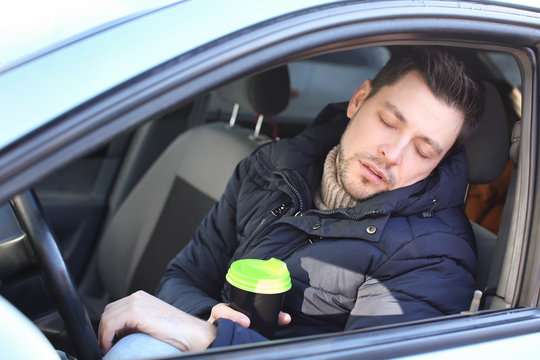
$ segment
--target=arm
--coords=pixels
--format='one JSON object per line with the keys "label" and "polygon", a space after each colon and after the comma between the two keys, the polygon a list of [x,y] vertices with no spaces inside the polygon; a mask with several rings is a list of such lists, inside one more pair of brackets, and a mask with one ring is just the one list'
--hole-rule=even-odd
{"label": "arm", "polygon": [[202,320],[186,313],[159,299],[142,291],[138,292],[107,305],[100,321],[98,332],[98,343],[106,354],[113,345],[113,340],[115,336],[119,338],[137,332],[145,333],[159,340],[166,342],[182,351],[201,351],[210,346],[217,347],[267,341],[265,337],[235,321],[235,315],[246,316],[229,308],[223,304],[218,305],[213,312],[214,316],[220,317],[216,320],[212,318],[207,321]]}
{"label": "arm", "polygon": [[474,278],[475,258],[474,251],[466,241],[452,234],[444,233],[432,233],[410,242],[397,251],[383,264],[370,275],[358,290],[357,299],[345,329],[356,329],[415,320],[452,314],[468,309],[474,290]]}
{"label": "arm", "polygon": [[237,246],[236,211],[236,201],[241,185],[241,181],[246,175],[247,161],[243,160],[238,166],[228,184],[224,194],[220,200],[212,209],[200,225],[195,236],[190,242],[170,263],[165,274],[157,288],[157,296],[161,299],[184,311],[202,318],[208,318],[211,308],[219,302],[221,290],[223,286],[228,263]]}
{"label": "arm", "polygon": [[207,322],[194,317],[142,291],[139,291],[129,296],[107,305],[101,319],[98,332],[98,341],[105,353],[109,351],[113,344],[114,335],[121,337],[134,332],[142,332],[170,344],[183,351],[204,350],[216,339],[216,328]]}

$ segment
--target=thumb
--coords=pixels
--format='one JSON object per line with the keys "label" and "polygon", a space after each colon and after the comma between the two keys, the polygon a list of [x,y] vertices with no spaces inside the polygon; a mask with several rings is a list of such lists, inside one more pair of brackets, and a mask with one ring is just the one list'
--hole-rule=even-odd
{"label": "thumb", "polygon": [[250,326],[250,321],[249,317],[242,313],[233,309],[226,304],[220,303],[212,308],[211,315],[208,321],[212,323],[214,321],[220,318],[225,318],[238,323],[247,328]]}
{"label": "thumb", "polygon": [[278,316],[278,324],[282,326],[287,325],[291,322],[292,318],[291,318],[290,314],[284,312],[280,312]]}

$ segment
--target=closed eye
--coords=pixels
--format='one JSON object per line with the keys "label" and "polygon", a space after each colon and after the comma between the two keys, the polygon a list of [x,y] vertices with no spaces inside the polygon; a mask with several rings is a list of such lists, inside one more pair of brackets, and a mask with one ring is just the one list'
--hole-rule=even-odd
{"label": "closed eye", "polygon": [[415,150],[419,156],[425,159],[427,159],[431,157],[427,155],[417,146],[415,146]]}
{"label": "closed eye", "polygon": [[431,159],[437,156],[437,150],[433,149],[431,145],[423,142],[424,141],[416,141],[413,143],[416,152],[421,158],[426,159]]}
{"label": "closed eye", "polygon": [[381,116],[379,116],[379,118],[381,122],[384,126],[388,128],[395,129],[395,126],[394,126],[388,122]]}

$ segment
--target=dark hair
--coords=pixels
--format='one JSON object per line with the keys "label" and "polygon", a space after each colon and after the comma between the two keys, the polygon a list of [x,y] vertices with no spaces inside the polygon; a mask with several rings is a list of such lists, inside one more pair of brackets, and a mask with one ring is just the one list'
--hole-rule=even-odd
{"label": "dark hair", "polygon": [[473,133],[476,128],[483,109],[483,88],[481,84],[472,74],[463,61],[449,51],[437,47],[419,46],[402,48],[393,51],[391,58],[375,77],[372,82],[372,89],[369,97],[375,95],[382,87],[393,84],[406,74],[412,71],[417,71],[435,96],[450,106],[464,112],[464,122],[454,146],[461,144]]}

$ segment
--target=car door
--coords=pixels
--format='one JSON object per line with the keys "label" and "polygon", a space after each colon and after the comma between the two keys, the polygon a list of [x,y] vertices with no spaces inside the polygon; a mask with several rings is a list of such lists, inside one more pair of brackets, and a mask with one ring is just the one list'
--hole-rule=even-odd
{"label": "car door", "polygon": [[[535,218],[540,206],[535,192],[537,185],[537,129],[538,117],[537,102],[539,17],[537,12],[517,7],[505,7],[491,4],[445,1],[429,3],[376,1],[372,2],[348,2],[311,8],[223,38],[217,42],[158,65],[126,85],[117,87],[104,97],[93,98],[86,106],[78,107],[35,136],[23,139],[21,147],[5,149],[0,155],[0,180],[4,186],[1,193],[5,198],[51,172],[46,166],[52,163],[56,168],[86,153],[88,164],[92,161],[91,151],[102,146],[124,131],[158,113],[160,109],[188,103],[193,97],[211,90],[228,81],[264,68],[318,54],[374,45],[403,45],[436,44],[497,51],[510,55],[518,65],[522,77],[521,126],[513,136],[518,142],[518,155],[513,198],[506,202],[508,229],[499,236],[502,241],[498,278],[493,293],[487,295],[496,297],[492,307],[476,313],[451,316],[412,323],[254,345],[238,348],[210,350],[204,354],[192,354],[201,358],[357,358],[361,356],[377,358],[408,356],[464,349],[498,343],[507,344],[521,344],[521,338],[534,341],[540,329],[538,305],[540,264],[539,225]],[[96,186],[107,157],[102,153],[93,172],[83,194]],[[69,140],[58,124],[82,128],[88,118],[93,126]],[[21,159],[9,164],[22,149],[31,151],[31,158],[23,167]],[[49,193],[57,195],[61,191],[45,182],[41,190],[44,197]],[[37,154],[36,143],[52,138],[51,134],[59,136],[41,149],[44,155]],[[73,171],[82,174],[88,169]]]}

